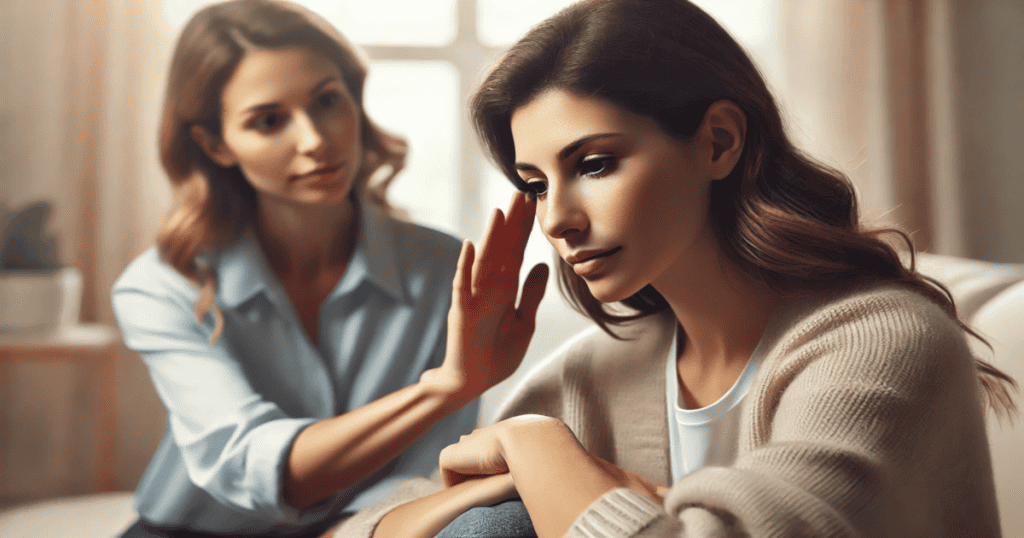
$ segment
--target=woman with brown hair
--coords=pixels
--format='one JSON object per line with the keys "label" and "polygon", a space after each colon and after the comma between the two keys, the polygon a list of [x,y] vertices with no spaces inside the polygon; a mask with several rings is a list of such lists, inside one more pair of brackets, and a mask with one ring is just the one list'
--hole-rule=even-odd
{"label": "woman with brown hair", "polygon": [[[582,0],[535,27],[509,50],[482,82],[470,105],[483,144],[508,179],[536,199],[536,219],[558,255],[559,279],[565,296],[598,324],[536,368],[502,405],[499,423],[473,432],[440,454],[445,488],[410,484],[407,496],[382,502],[351,522],[373,536],[520,536],[521,528],[487,519],[488,513],[510,514],[493,500],[521,497],[537,537],[674,536],[999,536],[999,524],[985,429],[985,402],[1000,412],[1012,411],[1009,377],[971,354],[967,339],[977,336],[961,323],[946,289],[915,272],[912,249],[906,266],[889,237],[911,248],[909,238],[895,230],[867,229],[859,220],[853,187],[840,173],[816,163],[791,145],[777,106],[753,63],[730,35],[706,13],[685,0]],[[462,317],[473,319],[485,311],[463,310]]]}
{"label": "woman with brown hair", "polygon": [[[155,246],[134,261],[114,285],[113,302],[127,345],[141,354],[169,414],[167,431],[136,492],[136,508],[140,518],[123,536],[317,536],[350,514],[386,495],[397,481],[433,471],[439,451],[476,425],[479,394],[515,371],[525,352],[546,273],[538,271],[516,310],[517,281],[509,293],[488,295],[486,302],[502,302],[512,315],[474,329],[474,334],[502,347],[476,352],[470,337],[446,330],[460,241],[444,234],[391,217],[383,191],[404,163],[405,143],[375,126],[363,109],[364,60],[336,29],[314,14],[288,1],[234,0],[213,4],[197,12],[182,31],[172,61],[163,113],[160,143],[162,162],[177,192],[177,205]],[[467,245],[461,274],[472,274],[473,253]],[[484,258],[512,265],[497,255]]]}

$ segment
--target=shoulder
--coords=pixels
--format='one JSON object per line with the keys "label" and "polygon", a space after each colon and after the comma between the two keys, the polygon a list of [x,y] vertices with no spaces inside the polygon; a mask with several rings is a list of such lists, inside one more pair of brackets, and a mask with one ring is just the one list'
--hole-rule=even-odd
{"label": "shoulder", "polygon": [[[496,416],[506,417],[529,412],[556,416],[565,398],[575,391],[581,391],[592,397],[611,391],[626,394],[650,389],[651,380],[659,378],[664,370],[664,363],[674,335],[674,318],[671,314],[662,313],[650,315],[614,329],[619,338],[613,337],[595,325],[584,330],[565,342],[549,355],[531,367],[511,390]],[[542,402],[553,409],[536,409]]]}
{"label": "shoulder", "polygon": [[668,313],[656,313],[612,329],[619,338],[613,337],[597,326],[589,327],[564,343],[535,367],[526,377],[540,377],[544,371],[553,374],[559,371],[561,376],[574,375],[585,372],[591,375],[603,376],[624,373],[619,371],[623,367],[632,369],[644,367],[648,363],[655,363],[660,368],[671,344],[671,340],[674,335],[674,318]]}
{"label": "shoulder", "polygon": [[198,297],[199,291],[197,285],[161,259],[156,247],[151,247],[136,258],[130,263],[114,283],[112,290],[115,300],[120,295],[135,293],[141,293],[161,297],[174,297],[192,302]]}
{"label": "shoulder", "polygon": [[166,349],[172,343],[176,344],[187,340],[206,341],[213,326],[212,316],[208,315],[206,323],[200,324],[195,317],[195,309],[200,293],[198,286],[175,269],[161,260],[155,248],[151,248],[132,261],[114,284],[112,291],[112,306],[126,344],[134,350]]}
{"label": "shoulder", "polygon": [[797,302],[784,310],[766,335],[770,341],[761,373],[761,388],[774,395],[769,400],[776,401],[780,394],[814,393],[820,398],[857,395],[874,401],[883,396],[907,402],[920,402],[925,396],[933,398],[956,387],[956,391],[972,391],[976,381],[973,357],[965,333],[958,323],[935,302],[916,292],[895,284],[882,284]]}
{"label": "shoulder", "polygon": [[453,275],[461,247],[461,240],[445,232],[423,225],[398,219],[390,215],[383,209],[376,206],[369,206],[368,211],[374,212],[366,222],[370,227],[368,240],[374,243],[384,239],[383,243],[389,247],[397,265],[408,276],[419,273],[429,275],[439,273],[449,279]]}
{"label": "shoulder", "polygon": [[819,345],[838,346],[856,346],[862,349],[878,347],[905,347],[909,348],[930,347],[965,341],[964,332],[957,322],[934,301],[903,286],[892,284],[879,284],[827,295],[795,301],[782,316],[779,330],[786,336],[779,341],[789,347],[804,346],[813,342]]}
{"label": "shoulder", "polygon": [[457,259],[461,248],[461,240],[445,232],[423,225],[396,219],[392,219],[395,241],[402,247],[401,251],[411,255],[418,255],[430,257],[439,257],[449,259]]}

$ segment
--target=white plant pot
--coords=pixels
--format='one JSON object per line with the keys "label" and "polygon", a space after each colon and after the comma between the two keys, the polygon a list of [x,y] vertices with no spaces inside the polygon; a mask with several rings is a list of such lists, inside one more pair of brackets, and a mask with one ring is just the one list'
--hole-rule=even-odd
{"label": "white plant pot", "polygon": [[82,276],[80,271],[72,266],[57,270],[45,272],[0,272],[0,332],[14,333],[23,335],[52,332],[78,323],[79,319],[82,291]]}

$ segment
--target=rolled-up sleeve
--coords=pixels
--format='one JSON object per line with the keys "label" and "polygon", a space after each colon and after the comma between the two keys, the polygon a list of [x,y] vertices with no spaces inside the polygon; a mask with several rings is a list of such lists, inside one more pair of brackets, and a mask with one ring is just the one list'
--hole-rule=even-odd
{"label": "rolled-up sleeve", "polygon": [[300,515],[282,499],[284,468],[291,446],[297,434],[315,419],[289,417],[278,405],[267,401],[252,387],[237,359],[220,344],[209,344],[210,329],[198,323],[192,311],[192,299],[186,296],[175,296],[173,292],[155,291],[125,285],[114,288],[113,305],[128,347],[140,353],[149,370],[156,389],[169,411],[169,431],[191,481],[219,502],[230,507],[280,521],[295,521]]}

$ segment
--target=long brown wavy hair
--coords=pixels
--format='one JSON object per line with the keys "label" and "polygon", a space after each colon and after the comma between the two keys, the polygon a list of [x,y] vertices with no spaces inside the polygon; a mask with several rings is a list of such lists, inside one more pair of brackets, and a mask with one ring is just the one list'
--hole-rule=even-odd
{"label": "long brown wavy hair", "polygon": [[[681,140],[691,140],[711,103],[725,99],[737,104],[747,116],[747,130],[742,156],[730,176],[711,184],[710,215],[712,226],[725,254],[746,276],[781,294],[796,295],[848,283],[896,282],[935,301],[969,333],[979,338],[958,316],[951,294],[940,283],[915,272],[912,241],[905,233],[892,228],[865,229],[860,222],[854,188],[844,174],[815,161],[795,148],[785,133],[779,109],[757,68],[740,46],[713,18],[686,0],[582,0],[536,26],[510,48],[484,80],[470,102],[474,126],[492,160],[520,190],[529,190],[514,168],[515,150],[510,124],[512,113],[543,91],[555,88],[583,96],[601,97],[633,113],[652,118],[668,135]],[[620,303],[633,313],[611,310],[592,295],[587,285],[564,260],[557,258],[559,286],[569,303],[614,337],[610,327],[669,308],[665,298],[649,285]],[[1009,390],[1015,381],[982,359],[975,359],[986,402],[1001,415],[1015,410]],[[895,238],[909,250],[908,267],[886,238]]]}
{"label": "long brown wavy hair", "polygon": [[177,194],[177,203],[157,241],[160,256],[182,274],[200,284],[204,290],[195,312],[200,321],[211,308],[216,321],[213,342],[223,326],[223,318],[214,301],[216,279],[203,256],[237,239],[243,230],[254,223],[257,204],[256,193],[237,166],[221,167],[208,156],[192,136],[192,127],[200,126],[213,137],[221,137],[221,96],[224,87],[248,51],[255,48],[274,49],[299,46],[322,54],[337,66],[348,90],[359,108],[361,118],[362,164],[353,188],[353,195],[388,208],[385,189],[404,165],[407,148],[405,140],[381,129],[368,118],[363,107],[363,91],[368,65],[360,52],[332,25],[316,14],[294,3],[281,0],[231,0],[213,4],[197,12],[182,30],[172,58],[163,107],[159,144],[161,161]]}

